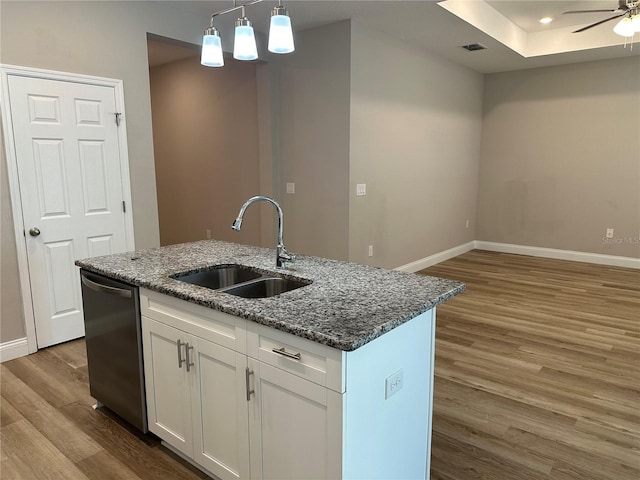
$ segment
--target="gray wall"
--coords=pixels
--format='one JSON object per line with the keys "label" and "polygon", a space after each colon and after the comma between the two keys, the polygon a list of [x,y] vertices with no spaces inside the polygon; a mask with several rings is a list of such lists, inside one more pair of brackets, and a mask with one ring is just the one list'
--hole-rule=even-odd
{"label": "gray wall", "polygon": [[5,148],[3,140],[2,125],[0,120],[0,214],[1,218],[0,231],[0,343],[25,337],[22,306],[20,299],[20,287],[18,279],[18,269],[15,239],[13,225],[13,218],[10,199],[5,154]]}
{"label": "gray wall", "polygon": [[[489,241],[640,258],[640,197],[640,64],[635,56],[603,61],[488,75],[485,80],[484,113],[478,200],[477,239]],[[614,228],[615,243],[604,243],[606,227]]]}
{"label": "gray wall", "polygon": [[[296,36],[296,52],[278,60],[279,104],[279,120],[280,184],[279,191],[285,216],[285,244],[289,251],[343,260],[348,260],[348,234],[349,210],[348,195],[349,173],[350,22],[346,21],[301,32]],[[296,194],[285,194],[285,182],[295,182]]]}
{"label": "gray wall", "polygon": [[197,57],[150,68],[154,149],[161,245],[206,239],[206,230],[210,229],[212,238],[241,243],[259,245],[261,230],[259,209],[255,206],[248,210],[241,232],[234,232],[230,227],[242,204],[250,197],[260,192],[256,64],[226,59],[225,68],[206,68],[201,66]]}
{"label": "gray wall", "polygon": [[[482,108],[483,75],[412,47],[400,41],[353,22],[352,28],[351,94],[349,261],[393,268],[474,240]],[[355,197],[356,183],[366,183],[367,196]],[[368,245],[374,245],[374,257],[368,257]]]}
{"label": "gray wall", "polygon": [[[0,59],[1,63],[123,79],[124,88],[136,249],[159,245],[159,235],[153,151],[147,51],[147,32],[196,44],[201,40],[202,29],[206,26],[210,8],[206,3],[168,2],[58,2],[4,1],[0,5]],[[2,317],[0,327],[3,342],[24,336],[24,329],[20,296],[16,293],[18,273],[15,249],[10,242],[14,235],[12,217],[3,213],[9,207],[7,182],[3,177],[0,187],[3,214],[0,223],[2,234]],[[6,163],[3,157],[0,171],[6,171]]]}

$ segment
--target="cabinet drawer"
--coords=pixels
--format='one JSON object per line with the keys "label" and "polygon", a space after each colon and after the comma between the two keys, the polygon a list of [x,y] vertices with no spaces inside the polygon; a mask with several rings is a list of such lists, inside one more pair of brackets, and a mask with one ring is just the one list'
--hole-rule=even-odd
{"label": "cabinet drawer", "polygon": [[252,322],[247,322],[247,354],[251,357],[323,386],[340,393],[344,393],[343,356],[342,351]]}
{"label": "cabinet drawer", "polygon": [[140,306],[142,315],[179,329],[191,334],[246,355],[246,320],[182,300],[142,288],[140,294]]}

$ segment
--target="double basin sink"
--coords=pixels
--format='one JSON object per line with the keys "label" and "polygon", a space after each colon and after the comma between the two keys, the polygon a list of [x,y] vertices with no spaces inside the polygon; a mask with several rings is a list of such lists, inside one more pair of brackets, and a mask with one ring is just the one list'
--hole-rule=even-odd
{"label": "double basin sink", "polygon": [[170,275],[173,279],[244,298],[265,298],[275,296],[311,284],[311,281],[280,276],[272,273],[258,271],[242,265],[218,265],[202,271],[191,273]]}

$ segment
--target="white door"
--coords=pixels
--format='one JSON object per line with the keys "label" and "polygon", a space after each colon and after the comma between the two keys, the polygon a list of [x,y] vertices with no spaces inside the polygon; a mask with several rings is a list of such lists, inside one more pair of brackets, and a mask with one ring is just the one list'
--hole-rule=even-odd
{"label": "white door", "polygon": [[286,480],[337,479],[342,477],[341,461],[342,409],[342,395],[326,388],[269,365],[250,358],[248,362],[256,380],[253,386],[255,393],[250,402],[249,411],[251,466],[251,479],[256,480]]}
{"label": "white door", "polygon": [[116,100],[114,87],[17,75],[7,75],[11,121],[23,220],[37,344],[40,348],[83,336],[84,328],[78,269],[73,265],[76,259],[127,251],[126,219],[123,210],[123,175],[120,158],[119,137],[126,132],[116,124]]}
{"label": "white door", "polygon": [[159,436],[170,445],[189,457],[193,457],[193,444],[191,402],[191,391],[195,382],[195,370],[187,372],[186,349],[191,340],[190,336],[179,330],[143,316],[142,320],[145,379],[148,413],[149,430]]}
{"label": "white door", "polygon": [[193,369],[197,372],[196,392],[192,397],[194,444],[194,460],[222,480],[249,479],[249,454],[248,403],[246,397],[246,378],[247,356],[224,347],[198,338],[196,343]]}

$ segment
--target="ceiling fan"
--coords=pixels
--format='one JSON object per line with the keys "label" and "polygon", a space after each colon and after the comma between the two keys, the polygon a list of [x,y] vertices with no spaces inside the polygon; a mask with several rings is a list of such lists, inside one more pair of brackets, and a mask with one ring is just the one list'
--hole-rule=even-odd
{"label": "ceiling fan", "polygon": [[[635,29],[631,25],[632,21],[640,23],[640,0],[618,0],[618,8],[612,9],[579,10],[563,12],[563,14],[590,13],[596,13],[600,12],[605,13],[615,13],[617,14],[586,26],[575,31],[572,33],[579,33],[615,19],[622,17],[626,17],[614,28],[615,32],[623,36],[632,36]],[[628,24],[626,30],[622,31],[626,33],[621,33],[616,30],[621,23]],[[629,35],[626,34],[628,31]]]}

